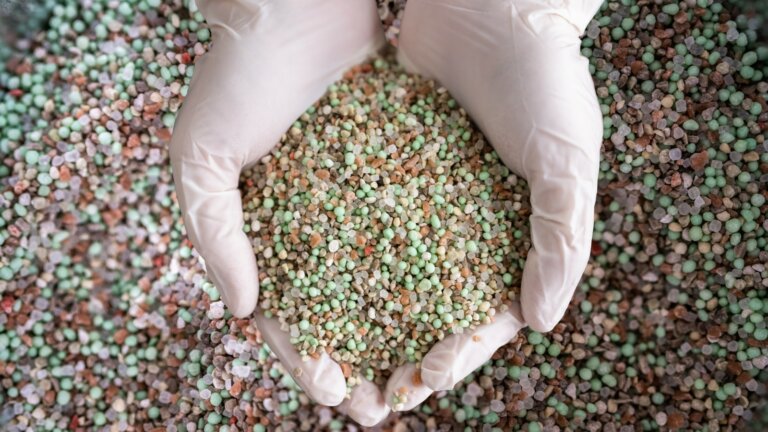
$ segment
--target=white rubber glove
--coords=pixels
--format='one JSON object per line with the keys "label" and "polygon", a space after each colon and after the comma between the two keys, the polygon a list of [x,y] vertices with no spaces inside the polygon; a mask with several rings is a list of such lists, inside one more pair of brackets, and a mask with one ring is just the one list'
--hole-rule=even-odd
{"label": "white rubber glove", "polygon": [[[452,336],[437,344],[424,358],[421,365],[421,380],[428,389],[412,387],[412,398],[397,408],[408,409],[420,403],[433,390],[449,389],[490,358],[494,351],[511,340],[524,325],[542,333],[551,331],[564,315],[589,258],[602,136],[602,118],[586,58],[580,54],[580,37],[603,0],[410,0],[406,6],[401,32],[398,59],[409,70],[435,79],[447,88],[478,125],[507,166],[527,180],[531,189],[532,215],[530,219],[532,242],[523,275],[520,303],[510,311],[497,315],[495,322],[467,335]],[[412,381],[408,374],[395,373],[386,393],[386,401],[391,404],[392,390],[405,387]]]}
{"label": "white rubber glove", "polygon": [[376,425],[385,419],[391,412],[391,410],[385,401],[380,389],[373,383],[363,378],[353,389],[349,399],[344,400],[337,410],[353,419],[361,425],[365,427],[371,427]]}
{"label": "white rubber glove", "polygon": [[[170,145],[170,154],[177,195],[188,235],[205,262],[207,272],[233,316],[244,317],[253,313],[258,297],[258,271],[252,247],[243,230],[242,205],[238,182],[242,168],[256,162],[273,148],[290,125],[350,67],[361,62],[384,43],[383,32],[374,4],[370,1],[346,0],[197,0],[197,6],[212,28],[213,40],[210,50],[197,61],[188,94],[178,115]],[[268,320],[260,314],[256,317],[259,328],[268,344],[307,393],[322,405],[340,404],[346,391],[345,382],[340,367],[326,356],[303,363],[276,321]]]}

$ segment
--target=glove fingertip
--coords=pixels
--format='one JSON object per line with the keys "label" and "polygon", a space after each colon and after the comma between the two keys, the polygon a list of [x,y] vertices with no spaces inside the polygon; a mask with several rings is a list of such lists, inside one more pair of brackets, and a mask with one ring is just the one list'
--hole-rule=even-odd
{"label": "glove fingertip", "polygon": [[340,366],[328,358],[326,363],[322,365],[317,375],[321,377],[321,382],[314,382],[306,383],[302,387],[314,401],[321,405],[332,407],[338,406],[343,403],[346,395],[346,381]]}
{"label": "glove fingertip", "polygon": [[391,411],[385,402],[380,390],[375,384],[365,379],[363,379],[352,391],[350,398],[345,401],[340,408],[339,411],[347,415],[361,425],[365,427],[372,427],[380,423],[387,418]]}
{"label": "glove fingertip", "polygon": [[324,391],[322,392],[318,392],[318,394],[312,394],[311,398],[319,404],[330,407],[335,407],[340,405],[344,401],[345,393],[341,392]]}
{"label": "glove fingertip", "polygon": [[245,318],[251,315],[254,311],[256,307],[256,302],[255,300],[251,302],[240,302],[234,305],[228,306],[230,311],[233,316],[239,319]]}
{"label": "glove fingertip", "polygon": [[[567,288],[563,283],[554,290],[548,290],[545,286],[540,278],[535,276],[533,271],[524,272],[522,289],[520,298],[521,308],[521,314],[525,323],[531,329],[540,333],[546,333],[552,331],[562,318],[572,296],[573,290]],[[572,293],[569,295],[555,295],[555,293],[567,293]],[[531,262],[531,268],[535,268],[535,263]],[[530,269],[527,264],[526,270]],[[534,261],[538,258],[533,257]]]}
{"label": "glove fingertip", "polygon": [[221,297],[231,314],[237,318],[244,318],[250,316],[256,309],[259,291],[258,272],[254,269],[255,276],[253,278],[239,274],[227,274],[223,275],[218,271],[209,267],[208,272]]}
{"label": "glove fingertip", "polygon": [[422,377],[423,370],[412,363],[403,365],[396,370],[390,378],[385,389],[385,403],[395,411],[407,411],[412,409],[419,405],[433,393],[433,389],[425,384]]}

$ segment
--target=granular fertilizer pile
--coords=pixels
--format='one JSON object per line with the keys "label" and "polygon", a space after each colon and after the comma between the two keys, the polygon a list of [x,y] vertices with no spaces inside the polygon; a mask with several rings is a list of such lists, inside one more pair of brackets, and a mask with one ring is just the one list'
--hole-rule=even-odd
{"label": "granular fertilizer pile", "polygon": [[[42,29],[25,31],[15,45],[0,45],[0,427],[3,431],[50,430],[285,431],[354,430],[356,424],[333,409],[312,404],[273,357],[251,319],[231,319],[184,232],[168,162],[167,144],[197,58],[205,53],[212,36],[201,15],[179,0],[43,0],[29,23],[44,22]],[[528,330],[452,390],[435,394],[413,411],[393,414],[381,427],[390,431],[461,430],[715,431],[768,430],[766,383],[768,379],[768,159],[768,46],[756,36],[767,27],[758,15],[744,13],[741,5],[765,2],[608,0],[588,27],[583,42],[604,116],[604,135],[591,259],[564,319],[552,332],[542,334]],[[0,0],[0,13],[19,0]]]}
{"label": "granular fertilizer pile", "polygon": [[262,162],[243,174],[244,206],[246,231],[251,232],[261,274],[261,308],[278,316],[302,355],[308,358],[326,350],[354,380],[360,367],[367,379],[384,384],[389,372],[406,361],[417,362],[440,339],[490,321],[497,310],[505,308],[504,301],[517,299],[525,255],[530,246],[528,231],[528,190],[524,181],[511,174],[449,94],[433,82],[403,72],[390,54],[352,69],[295,123],[280,143]]}

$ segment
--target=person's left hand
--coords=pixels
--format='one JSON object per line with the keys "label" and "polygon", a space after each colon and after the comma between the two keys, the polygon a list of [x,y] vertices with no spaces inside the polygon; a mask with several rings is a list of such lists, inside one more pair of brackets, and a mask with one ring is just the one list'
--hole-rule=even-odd
{"label": "person's left hand", "polygon": [[521,284],[520,302],[494,317],[494,322],[467,333],[449,336],[434,346],[424,358],[419,368],[407,364],[393,374],[385,392],[386,402],[396,410],[408,410],[421,403],[432,391],[449,389],[489,359],[498,348],[510,342],[525,325],[538,332],[550,332],[563,317],[589,258],[602,136],[602,116],[586,59],[580,52],[580,36],[603,0],[410,0],[406,6],[400,37],[398,59],[408,70],[435,79],[445,87],[474,120],[507,166],[527,180],[531,191],[532,215],[530,219],[532,247],[528,254]]}

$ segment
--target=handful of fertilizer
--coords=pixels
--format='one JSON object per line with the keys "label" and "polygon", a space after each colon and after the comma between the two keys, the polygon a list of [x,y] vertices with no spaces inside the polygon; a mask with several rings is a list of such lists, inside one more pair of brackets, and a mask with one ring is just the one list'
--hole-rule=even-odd
{"label": "handful of fertilizer", "polygon": [[404,362],[418,362],[438,340],[492,321],[508,300],[517,299],[525,257],[529,248],[528,219],[530,212],[527,183],[510,172],[448,92],[433,81],[404,72],[389,54],[353,68],[298,119],[271,153],[241,176],[246,229],[251,238],[260,271],[260,306],[268,316],[277,316],[302,356],[313,357],[326,350],[353,382],[360,375],[379,383]]}

